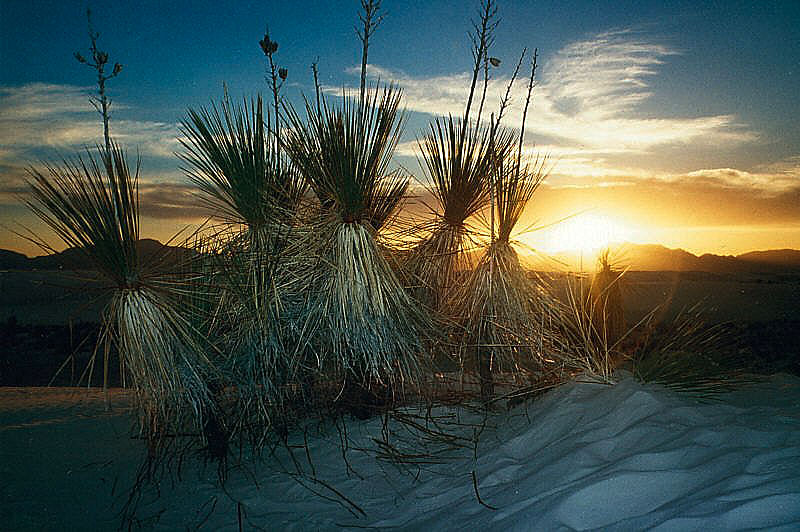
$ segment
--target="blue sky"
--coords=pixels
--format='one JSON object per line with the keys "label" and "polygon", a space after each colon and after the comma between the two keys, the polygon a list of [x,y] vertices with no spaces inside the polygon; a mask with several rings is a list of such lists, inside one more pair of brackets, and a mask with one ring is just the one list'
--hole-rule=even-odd
{"label": "blue sky", "polygon": [[[627,229],[618,236],[701,251],[732,252],[774,247],[800,247],[800,89],[800,2],[671,2],[499,1],[500,22],[491,54],[504,61],[494,72],[487,104],[493,109],[523,47],[540,49],[539,79],[525,129],[529,149],[549,154],[554,164],[550,178],[531,208],[530,218],[545,223],[588,209]],[[113,101],[112,132],[129,150],[142,155],[143,232],[160,238],[200,216],[174,153],[180,150],[177,125],[188,109],[220,99],[224,81],[233,95],[251,95],[264,90],[264,58],[257,44],[267,25],[280,46],[276,60],[290,71],[284,96],[299,105],[300,95],[314,92],[309,64],[318,59],[322,83],[331,94],[357,85],[360,44],[354,32],[359,7],[357,1],[281,2],[97,2],[91,5],[101,48],[125,68],[108,86]],[[18,221],[40,230],[19,204],[26,164],[71,154],[101,138],[101,122],[86,98],[93,88],[92,71],[73,60],[72,52],[88,50],[84,2],[3,0],[0,11],[0,246],[34,252],[10,232]],[[372,75],[401,84],[410,118],[396,161],[415,173],[414,140],[434,114],[462,113],[470,61],[468,32],[479,2],[383,0],[385,19],[372,40],[369,59]],[[518,127],[522,84],[507,124]]]}

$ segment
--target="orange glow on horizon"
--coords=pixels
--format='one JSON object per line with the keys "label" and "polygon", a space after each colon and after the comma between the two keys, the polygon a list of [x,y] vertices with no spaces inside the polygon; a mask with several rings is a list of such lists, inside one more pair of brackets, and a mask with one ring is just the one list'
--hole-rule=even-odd
{"label": "orange glow on horizon", "polygon": [[640,241],[644,235],[644,230],[635,227],[619,218],[604,213],[594,212],[584,212],[544,227],[539,230],[521,236],[519,240],[533,249],[547,253],[556,253],[570,251],[585,253],[588,257],[614,243]]}
{"label": "orange glow on horizon", "polygon": [[[673,218],[655,219],[651,216],[646,217],[649,223],[640,223],[643,215],[631,208],[615,210],[607,208],[578,211],[575,204],[559,209],[554,207],[548,212],[538,212],[534,209],[518,223],[517,227],[523,232],[514,237],[520,244],[517,248],[521,255],[532,255],[538,253],[555,254],[565,252],[582,252],[587,264],[597,251],[616,243],[655,244],[671,248],[680,248],[696,255],[707,253],[722,255],[734,255],[759,250],[790,248],[800,249],[800,225],[790,224],[698,225],[672,222]],[[141,222],[141,236],[167,242],[177,234],[188,235],[203,220],[154,219],[143,215]],[[63,243],[46,227],[28,213],[23,213],[11,229],[27,235],[26,226],[59,251],[64,249]],[[21,252],[29,256],[42,255],[46,252],[11,230],[0,230],[0,248]],[[562,219],[564,211],[579,212],[575,215]]]}

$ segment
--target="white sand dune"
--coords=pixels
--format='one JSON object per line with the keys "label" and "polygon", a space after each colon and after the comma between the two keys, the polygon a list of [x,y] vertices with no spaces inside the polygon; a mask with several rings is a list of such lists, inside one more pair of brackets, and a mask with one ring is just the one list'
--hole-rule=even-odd
{"label": "white sand dune", "polygon": [[[302,445],[293,450],[304,477],[284,473],[297,470],[285,448],[257,464],[246,460],[231,470],[224,489],[218,485],[216,467],[195,459],[184,462],[179,479],[175,474],[146,489],[135,514],[143,528],[162,530],[193,528],[219,530],[260,529],[275,530],[323,530],[347,527],[416,530],[691,530],[800,530],[800,378],[778,374],[765,382],[725,396],[722,402],[701,404],[656,386],[642,385],[628,378],[613,386],[589,383],[568,383],[530,404],[490,417],[480,437],[476,456],[468,446],[438,455],[440,463],[400,466],[376,459],[374,438],[381,438],[382,420],[348,423],[349,450],[344,461],[340,432],[331,427],[311,429],[307,435],[309,454]],[[101,530],[119,527],[118,515],[143,454],[141,442],[130,440],[124,408],[104,413],[100,397],[78,401],[72,394],[51,392],[49,399],[7,401],[13,391],[0,390],[0,485],[0,529]],[[440,422],[461,422],[457,428],[468,444],[481,415],[461,409],[441,407],[432,412]],[[409,451],[405,427],[394,423],[390,442]],[[482,502],[476,499],[473,470]],[[126,404],[116,396],[111,404]]]}

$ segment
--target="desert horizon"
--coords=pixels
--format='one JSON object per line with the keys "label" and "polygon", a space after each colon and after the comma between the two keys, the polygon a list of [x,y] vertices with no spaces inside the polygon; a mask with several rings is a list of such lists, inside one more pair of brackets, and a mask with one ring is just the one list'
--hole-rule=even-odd
{"label": "desert horizon", "polygon": [[[606,246],[589,249],[562,249],[550,252],[521,245],[517,246],[520,259],[528,269],[549,271],[548,267],[554,271],[582,271],[590,274],[595,268],[597,260],[603,252],[608,252],[615,266],[622,269],[656,271],[694,271],[713,271],[716,266],[721,273],[731,264],[721,264],[713,259],[744,259],[754,267],[760,265],[779,265],[789,269],[800,268],[800,248],[765,248],[751,249],[735,254],[699,253],[679,248],[672,248],[659,243],[610,242]],[[39,268],[44,269],[86,269],[78,265],[80,253],[79,249],[62,247],[49,250],[41,250],[36,254],[29,255],[17,250],[0,248],[0,270]],[[159,248],[191,249],[191,244],[172,241],[166,244],[154,238],[142,237],[143,247],[150,254],[157,254]],[[59,255],[76,264],[71,266],[58,260]]]}

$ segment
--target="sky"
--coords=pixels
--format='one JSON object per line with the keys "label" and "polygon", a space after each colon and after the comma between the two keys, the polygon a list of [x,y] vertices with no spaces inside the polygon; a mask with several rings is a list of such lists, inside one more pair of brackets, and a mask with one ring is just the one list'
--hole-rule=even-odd
{"label": "sky", "polygon": [[[503,61],[491,73],[486,106],[495,111],[523,48],[538,49],[537,81],[525,126],[526,152],[548,156],[549,175],[525,213],[523,227],[531,230],[517,236],[529,248],[550,251],[620,240],[680,247],[695,253],[737,254],[756,249],[800,248],[800,25],[800,3],[793,1],[502,1],[497,1],[499,23],[490,55]],[[206,217],[175,153],[182,151],[180,125],[189,110],[220,101],[225,83],[231,96],[242,99],[266,91],[264,57],[258,44],[267,29],[279,46],[275,61],[289,73],[281,95],[297,107],[314,92],[310,63],[317,61],[324,91],[332,97],[358,85],[361,45],[354,28],[358,21],[359,1],[160,1],[92,2],[92,20],[100,48],[125,67],[106,87],[112,100],[111,132],[133,158],[141,157],[140,188],[143,236],[164,240]],[[75,60],[73,52],[89,53],[85,1],[0,0],[0,247],[35,255],[43,253],[18,234],[31,230],[59,248],[59,242],[24,207],[26,168],[74,155],[102,140],[102,121],[88,99],[95,89],[93,71]],[[408,119],[394,161],[424,183],[425,177],[416,160],[416,142],[435,115],[463,115],[472,61],[468,33],[477,17],[479,1],[383,1],[384,19],[370,42],[369,76],[401,86]],[[519,128],[524,100],[524,80],[517,81],[505,125]]]}

